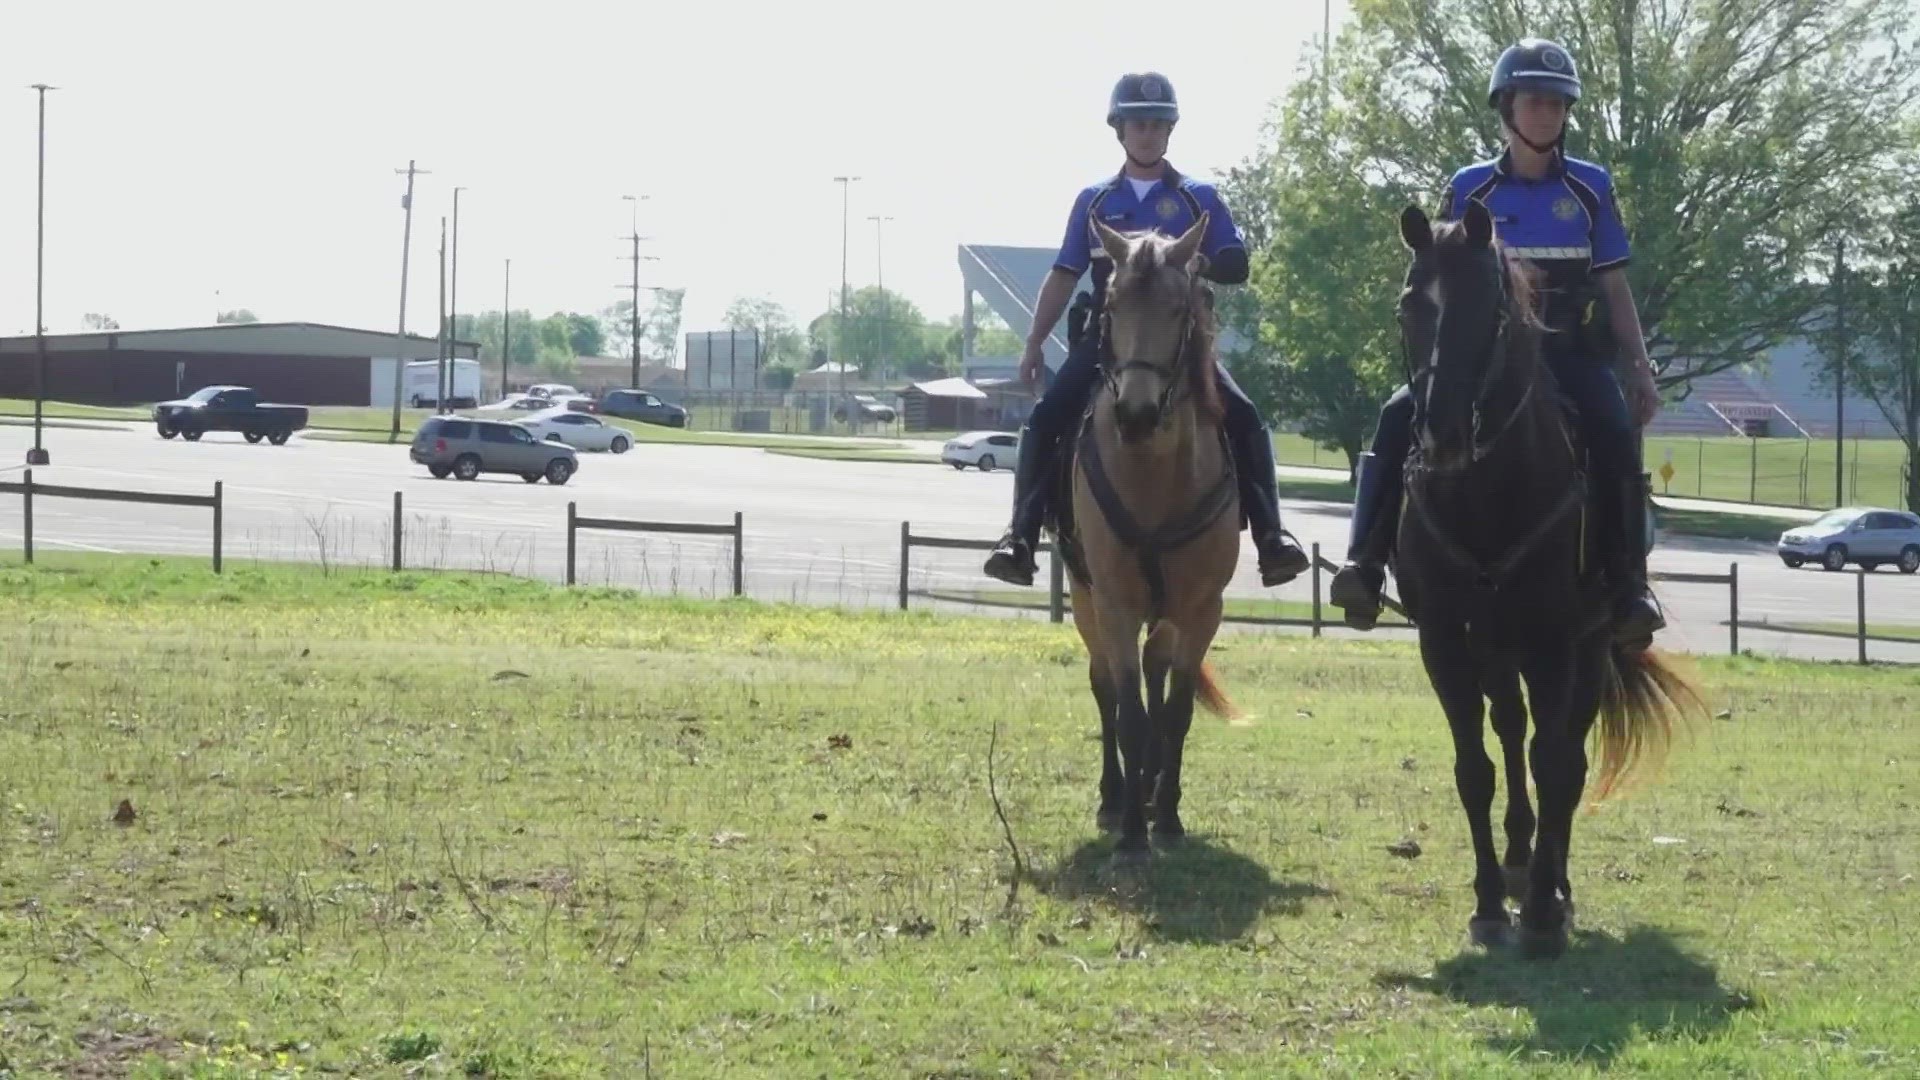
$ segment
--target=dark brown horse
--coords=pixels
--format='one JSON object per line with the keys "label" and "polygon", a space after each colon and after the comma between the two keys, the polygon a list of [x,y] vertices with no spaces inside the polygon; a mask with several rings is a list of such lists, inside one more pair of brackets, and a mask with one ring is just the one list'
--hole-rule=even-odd
{"label": "dark brown horse", "polygon": [[[1542,355],[1529,268],[1498,245],[1488,209],[1472,201],[1462,221],[1434,227],[1417,206],[1403,212],[1399,229],[1412,257],[1398,313],[1422,415],[1406,477],[1407,507],[1398,530],[1395,572],[1408,615],[1417,623],[1423,663],[1448,719],[1455,746],[1455,782],[1468,817],[1476,864],[1472,938],[1483,945],[1505,942],[1513,925],[1504,903],[1510,880],[1521,900],[1519,943],[1530,956],[1558,956],[1567,946],[1573,907],[1568,862],[1573,817],[1588,779],[1587,740],[1598,720],[1599,766],[1593,797],[1603,800],[1638,768],[1659,761],[1677,724],[1707,712],[1699,691],[1658,651],[1629,652],[1612,646],[1606,629],[1607,601],[1593,573],[1583,458]],[[1506,860],[1496,858],[1490,818],[1496,771],[1482,744],[1486,699],[1506,752],[1508,797]],[[1537,826],[1526,796],[1526,759],[1520,753],[1529,707],[1535,728],[1529,757],[1540,806]]]}
{"label": "dark brown horse", "polygon": [[1073,620],[1089,651],[1091,687],[1102,717],[1103,755],[1099,824],[1119,832],[1115,864],[1140,863],[1150,852],[1147,811],[1152,806],[1154,836],[1172,841],[1185,833],[1179,814],[1183,752],[1196,701],[1217,715],[1233,712],[1205,660],[1223,613],[1223,596],[1237,559],[1240,523],[1236,479],[1222,433],[1214,350],[1214,318],[1198,248],[1209,220],[1205,214],[1178,239],[1151,232],[1121,234],[1096,221],[1094,225],[1114,269],[1102,322],[1105,385],[1097,392],[1061,479],[1062,495],[1052,503],[1068,512],[1052,524],[1070,567]]}

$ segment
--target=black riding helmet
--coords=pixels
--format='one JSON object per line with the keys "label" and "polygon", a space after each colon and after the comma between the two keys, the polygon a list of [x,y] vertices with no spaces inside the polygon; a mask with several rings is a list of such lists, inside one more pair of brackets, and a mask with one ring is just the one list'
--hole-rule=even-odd
{"label": "black riding helmet", "polygon": [[1107,118],[1108,123],[1117,133],[1123,121],[1129,118],[1163,119],[1176,124],[1179,118],[1177,99],[1171,83],[1162,75],[1156,72],[1124,74],[1116,83],[1111,92]]}
{"label": "black riding helmet", "polygon": [[[1507,48],[1498,59],[1489,80],[1488,107],[1498,111],[1509,127],[1513,129],[1511,99],[1514,91],[1533,90],[1557,93],[1566,98],[1570,110],[1581,97],[1582,87],[1575,62],[1567,50],[1555,42],[1538,38],[1527,38]],[[1554,148],[1535,146],[1521,134],[1520,139],[1537,151],[1545,152]]]}

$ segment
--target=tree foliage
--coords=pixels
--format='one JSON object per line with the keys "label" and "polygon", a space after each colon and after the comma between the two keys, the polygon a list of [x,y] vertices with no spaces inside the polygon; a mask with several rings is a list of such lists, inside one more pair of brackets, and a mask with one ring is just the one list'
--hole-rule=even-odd
{"label": "tree foliage", "polygon": [[[1345,443],[1348,388],[1337,380],[1337,357],[1353,357],[1357,385],[1376,391],[1378,365],[1391,362],[1394,312],[1379,277],[1398,283],[1394,215],[1407,197],[1432,207],[1454,170],[1499,152],[1501,127],[1486,101],[1487,76],[1503,47],[1529,34],[1555,38],[1577,57],[1585,88],[1566,140],[1569,152],[1609,167],[1635,248],[1630,272],[1652,358],[1664,384],[1681,393],[1689,380],[1756,358],[1805,327],[1822,300],[1806,283],[1831,232],[1848,218],[1871,214],[1913,132],[1908,122],[1920,91],[1908,5],[1861,0],[1356,0],[1351,21],[1324,61],[1314,55],[1258,153],[1234,173],[1230,194],[1249,208],[1256,265],[1253,297],[1228,303],[1228,315],[1251,327],[1250,304],[1277,304],[1253,356],[1277,404],[1315,395],[1301,381],[1322,383],[1322,432]],[[1315,305],[1344,297],[1345,328]]]}

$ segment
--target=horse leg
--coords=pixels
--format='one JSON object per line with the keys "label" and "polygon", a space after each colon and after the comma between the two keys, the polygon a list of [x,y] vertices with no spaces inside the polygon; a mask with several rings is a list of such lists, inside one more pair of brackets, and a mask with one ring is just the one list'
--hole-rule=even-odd
{"label": "horse leg", "polygon": [[1173,642],[1177,632],[1171,624],[1163,620],[1148,631],[1144,654],[1144,661],[1147,695],[1147,707],[1152,735],[1149,741],[1147,811],[1152,812],[1163,794],[1168,759],[1167,694],[1167,677],[1173,662]]}
{"label": "horse leg", "polygon": [[1571,719],[1576,657],[1570,647],[1545,651],[1530,658],[1524,672],[1536,727],[1530,749],[1531,768],[1537,784],[1540,805],[1538,837],[1521,912],[1520,936],[1523,953],[1530,958],[1553,958],[1564,954],[1569,942],[1568,910],[1560,891],[1566,880],[1567,847],[1573,814],[1583,790],[1587,765],[1584,744]]}
{"label": "horse leg", "polygon": [[1536,819],[1528,793],[1529,775],[1526,748],[1527,712],[1521,693],[1518,672],[1511,668],[1503,668],[1488,679],[1485,689],[1490,702],[1490,719],[1503,751],[1502,771],[1507,793],[1507,806],[1504,823],[1507,844],[1502,863],[1507,898],[1520,901],[1525,895]]}
{"label": "horse leg", "polygon": [[1476,908],[1468,926],[1472,942],[1483,946],[1504,943],[1512,924],[1505,906],[1504,879],[1495,853],[1490,816],[1496,773],[1483,745],[1484,699],[1477,663],[1464,645],[1464,634],[1423,628],[1419,635],[1423,664],[1448,720],[1454,744],[1456,788],[1467,816],[1476,865],[1474,880]]}
{"label": "horse leg", "polygon": [[1099,630],[1106,662],[1106,673],[1116,701],[1115,715],[1123,778],[1121,826],[1113,861],[1120,866],[1143,864],[1151,854],[1144,806],[1153,777],[1146,771],[1150,755],[1151,723],[1143,700],[1140,641],[1141,621],[1136,615],[1102,613]]}
{"label": "horse leg", "polygon": [[1103,831],[1114,832],[1120,827],[1124,799],[1123,780],[1118,751],[1116,716],[1117,696],[1108,675],[1098,633],[1096,608],[1089,589],[1077,580],[1072,583],[1072,605],[1075,626],[1089,652],[1089,681],[1100,716],[1102,750],[1102,769],[1099,807],[1096,814],[1096,826]]}
{"label": "horse leg", "polygon": [[1178,810],[1183,797],[1182,778],[1185,742],[1189,734],[1204,662],[1222,615],[1223,602],[1217,596],[1181,629],[1170,628],[1173,639],[1168,650],[1172,670],[1170,690],[1160,727],[1164,740],[1163,768],[1155,803],[1154,835],[1167,840],[1176,840],[1186,835]]}
{"label": "horse leg", "polygon": [[1573,812],[1583,797],[1587,767],[1586,746],[1588,737],[1600,711],[1602,688],[1610,658],[1603,644],[1581,651],[1571,690],[1569,707],[1570,731],[1577,768],[1559,853],[1560,888],[1567,921],[1570,927],[1576,917],[1569,868]]}

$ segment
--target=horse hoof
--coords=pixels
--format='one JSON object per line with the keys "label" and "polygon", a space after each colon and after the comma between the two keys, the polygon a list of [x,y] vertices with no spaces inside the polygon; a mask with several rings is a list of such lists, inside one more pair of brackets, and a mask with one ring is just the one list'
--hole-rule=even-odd
{"label": "horse hoof", "polygon": [[1470,939],[1473,945],[1491,949],[1504,948],[1511,944],[1512,936],[1512,922],[1509,916],[1503,915],[1498,917],[1474,917],[1469,924]]}
{"label": "horse hoof", "polygon": [[1120,831],[1124,814],[1122,810],[1102,808],[1096,813],[1096,825],[1101,832],[1114,833]]}
{"label": "horse hoof", "polygon": [[1506,897],[1511,900],[1520,901],[1524,899],[1529,887],[1530,870],[1525,866],[1504,866],[1502,870]]}
{"label": "horse hoof", "polygon": [[1178,843],[1186,838],[1186,830],[1177,817],[1157,819],[1153,827],[1153,839],[1158,842],[1169,843]]}
{"label": "horse hoof", "polygon": [[1568,950],[1570,934],[1565,925],[1549,929],[1530,928],[1523,925],[1519,931],[1519,941],[1522,955],[1528,959],[1554,959],[1560,957]]}

